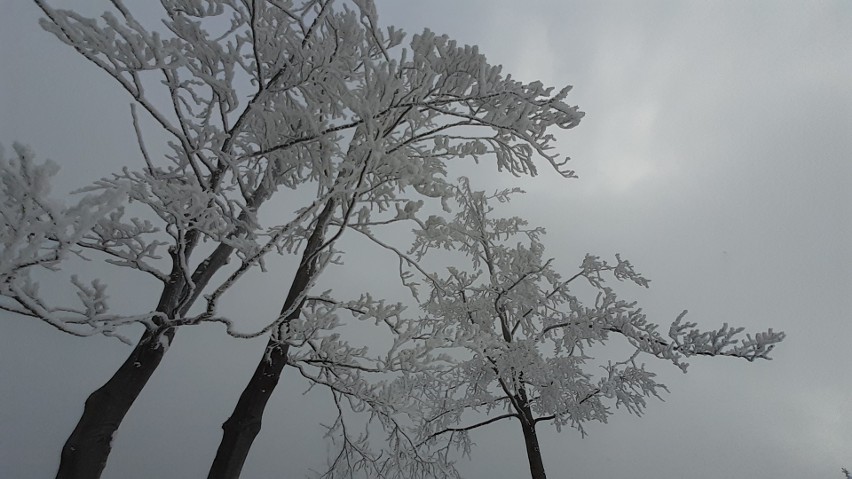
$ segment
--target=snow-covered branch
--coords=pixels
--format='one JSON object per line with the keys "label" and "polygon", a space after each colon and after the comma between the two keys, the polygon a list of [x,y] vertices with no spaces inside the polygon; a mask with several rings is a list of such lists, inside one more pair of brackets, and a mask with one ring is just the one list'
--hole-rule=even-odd
{"label": "snow-covered branch", "polygon": [[[87,238],[98,232],[101,224],[118,211],[127,193],[127,189],[118,189],[82,196],[75,204],[68,206],[50,196],[50,180],[58,171],[58,166],[52,162],[37,163],[31,150],[19,144],[14,144],[14,157],[7,159],[4,151],[0,147],[0,212],[4,225],[0,230],[0,309],[41,320],[53,327],[76,336],[107,335],[129,341],[116,330],[122,325],[140,323],[148,327],[153,327],[153,314],[121,315],[110,312],[107,301],[106,285],[96,280],[87,285],[75,276],[70,279],[81,304],[77,308],[65,305],[54,306],[41,292],[34,274],[37,270],[60,271],[63,262],[72,256],[79,256]],[[143,243],[135,243],[140,249],[129,249],[127,258],[145,256]]]}
{"label": "snow-covered branch", "polygon": [[[647,397],[658,397],[667,388],[637,359],[645,354],[669,361],[686,371],[684,359],[693,356],[731,356],[750,360],[767,359],[775,345],[784,339],[784,334],[772,330],[742,337],[743,329],[725,325],[715,330],[701,330],[678,315],[665,338],[634,302],[623,301],[607,283],[608,278],[648,287],[649,281],[638,273],[630,262],[617,255],[615,264],[587,254],[578,271],[565,281],[554,269],[554,260],[545,258],[540,229],[528,228],[520,218],[492,218],[491,199],[507,201],[514,190],[487,195],[472,190],[464,178],[455,189],[456,215],[451,219],[429,218],[416,233],[412,250],[420,260],[439,248],[461,253],[472,267],[464,269],[457,260],[444,278],[416,270],[433,284],[430,296],[420,304],[427,315],[417,324],[424,329],[444,332],[435,338],[454,363],[443,370],[416,373],[411,380],[418,384],[412,399],[422,410],[418,440],[430,450],[446,450],[451,444],[467,454],[469,445],[468,431],[511,416],[520,419],[527,441],[534,440],[535,424],[549,422],[559,429],[567,424],[585,434],[583,424],[589,421],[605,421],[613,412],[608,403],[639,415],[645,410]],[[634,350],[628,358],[594,367],[593,346],[610,341],[612,333],[624,337]],[[583,277],[597,293],[588,301],[573,282]]]}

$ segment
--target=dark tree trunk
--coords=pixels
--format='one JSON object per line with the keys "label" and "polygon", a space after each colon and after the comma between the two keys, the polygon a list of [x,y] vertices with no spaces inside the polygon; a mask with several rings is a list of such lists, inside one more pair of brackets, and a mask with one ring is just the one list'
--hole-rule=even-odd
{"label": "dark tree trunk", "polygon": [[[161,361],[167,349],[161,345],[159,334],[147,330],[134,350],[108,382],[89,396],[85,403],[83,414],[77,425],[63,447],[57,479],[92,479],[100,477],[111,449],[111,443],[115,432],[131,406]],[[161,333],[170,343],[175,333],[175,329],[171,328]]]}
{"label": "dark tree trunk", "polygon": [[270,340],[265,350],[264,354],[248,384],[241,395],[231,417],[222,424],[223,436],[207,478],[238,478],[254,440],[261,429],[263,412],[268,401],[280,378],[287,359],[289,346]]}
{"label": "dark tree trunk", "polygon": [[536,424],[535,420],[525,388],[521,386],[514,397],[514,402],[518,408],[518,418],[521,424],[532,479],[546,479],[546,475],[544,467],[540,448],[535,428]]}
{"label": "dark tree trunk", "polygon": [[[208,475],[208,479],[235,479],[239,477],[253,442],[261,428],[263,414],[267,403],[279,381],[287,360],[289,346],[280,342],[273,337],[269,341],[259,364],[240,397],[232,415],[222,424],[223,436]],[[282,309],[282,314],[291,311],[285,318],[282,327],[286,327],[286,323],[299,317],[304,301],[295,306],[307,289],[315,273],[317,264],[317,256],[323,245],[323,239],[335,206],[335,200],[329,200],[320,214],[305,248],[300,265],[297,270]]]}
{"label": "dark tree trunk", "polygon": [[[171,344],[177,328],[168,327],[155,331],[147,330],[129,356],[108,381],[89,396],[85,403],[83,414],[62,449],[57,479],[97,479],[101,475],[111,451],[112,439],[122,420],[159,365],[168,348],[162,346]],[[164,286],[156,310],[171,318],[182,317],[198,297],[215,272],[226,264],[234,248],[223,243],[196,269],[191,278],[196,287],[193,291],[187,290],[176,252],[172,251],[173,266],[169,282]],[[197,233],[189,232],[184,253],[188,256],[197,241]]]}
{"label": "dark tree trunk", "polygon": [[531,421],[528,422],[521,418],[521,422],[530,469],[532,479],[546,479],[546,475],[543,463],[537,435],[535,429],[535,424]]}

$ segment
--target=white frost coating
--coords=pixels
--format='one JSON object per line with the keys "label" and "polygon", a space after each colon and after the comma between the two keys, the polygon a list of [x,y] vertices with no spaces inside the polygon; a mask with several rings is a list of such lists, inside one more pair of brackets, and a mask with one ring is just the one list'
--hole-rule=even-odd
{"label": "white frost coating", "polygon": [[[351,223],[368,227],[416,218],[424,199],[448,200],[453,188],[445,179],[446,161],[462,157],[493,160],[498,168],[516,175],[536,174],[536,157],[570,178],[574,172],[564,168],[566,160],[551,153],[555,128],[573,128],[584,114],[565,102],[569,87],[556,91],[537,82],[525,84],[503,75],[499,66],[490,65],[476,47],[464,46],[428,31],[413,36],[403,48],[404,34],[394,28],[380,29],[372,0],[291,3],[165,0],[162,23],[142,24],[121,1],[99,18],[86,18],[72,11],[53,9],[43,0],[36,0],[46,15],[41,25],[109,75],[129,93],[135,103],[131,111],[144,164],[98,180],[84,190],[105,195],[121,192],[130,203],[148,208],[147,217],[129,216],[130,207],[114,208],[75,240],[77,248],[102,254],[106,263],[143,272],[166,284],[181,288],[179,304],[167,305],[157,321],[147,320],[147,328],[166,320],[175,325],[212,321],[224,322],[235,336],[253,336],[270,330],[275,324],[254,332],[241,332],[229,319],[216,314],[219,298],[250,268],[264,265],[263,256],[273,251],[293,253],[303,247],[312,222],[328,201],[337,205],[326,251]],[[260,225],[254,212],[279,190],[305,188],[317,190],[316,202],[296,208],[280,225]],[[191,256],[198,241],[209,241],[227,247],[244,265],[220,285],[195,285],[195,278],[222,265]],[[167,158],[149,157],[139,125],[139,115],[146,115],[169,137]],[[183,316],[204,288],[208,292],[206,312],[196,317]],[[115,314],[94,332],[108,333],[130,321]],[[153,98],[172,98],[172,108],[161,109]],[[161,267],[163,258],[170,259],[175,269]]]}
{"label": "white frost coating", "polygon": [[170,346],[171,342],[170,338],[165,334],[160,334],[158,338],[158,347],[163,349],[165,353],[166,350],[167,351]]}
{"label": "white frost coating", "polygon": [[[454,195],[459,211],[450,222],[431,218],[422,225],[410,253],[425,260],[433,249],[458,250],[466,258],[455,262],[446,275],[425,275],[425,282],[430,292],[421,305],[426,316],[416,323],[414,335],[454,358],[449,366],[416,373],[406,378],[411,401],[420,409],[419,441],[430,451],[444,451],[452,445],[467,454],[471,446],[468,431],[503,418],[515,417],[526,423],[551,422],[558,430],[567,425],[585,434],[583,424],[589,421],[606,422],[613,405],[641,415],[648,397],[657,396],[666,389],[640,361],[640,357],[654,357],[673,363],[686,372],[685,358],[698,355],[764,359],[785,334],[771,331],[741,337],[742,329],[724,325],[719,330],[699,331],[694,323],[683,322],[684,312],[673,322],[665,338],[635,303],[619,299],[606,281],[611,278],[647,287],[650,282],[617,254],[615,265],[588,254],[577,272],[566,280],[552,268],[540,239],[543,229],[531,227],[522,219],[493,217],[491,203],[508,201],[519,190],[506,190],[490,195],[472,190],[464,177]],[[607,342],[616,335],[634,347],[633,355],[618,361],[606,361],[604,366],[594,366],[591,346]],[[574,292],[577,280],[584,280],[597,292],[588,299]]]}
{"label": "white frost coating", "polygon": [[35,163],[31,150],[19,144],[13,144],[15,157],[7,159],[0,144],[0,211],[4,224],[0,231],[0,306],[3,310],[39,319],[62,331],[79,336],[98,334],[112,335],[126,340],[115,331],[118,325],[147,321],[147,316],[113,316],[108,314],[106,286],[95,279],[88,286],[73,275],[71,280],[81,304],[77,307],[52,305],[40,292],[38,283],[31,278],[32,271],[37,268],[58,271],[61,263],[70,255],[80,254],[80,244],[95,225],[118,207],[126,193],[123,188],[83,196],[76,204],[68,206],[50,197],[50,178],[60,170],[54,162]]}

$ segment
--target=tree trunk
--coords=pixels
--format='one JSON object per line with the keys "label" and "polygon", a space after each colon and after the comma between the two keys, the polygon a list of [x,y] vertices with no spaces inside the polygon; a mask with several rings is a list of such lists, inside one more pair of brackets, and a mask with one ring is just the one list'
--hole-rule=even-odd
{"label": "tree trunk", "polygon": [[207,478],[238,478],[253,442],[261,429],[263,412],[268,401],[280,378],[287,359],[289,345],[279,343],[270,339],[263,356],[248,384],[241,395],[232,415],[222,424],[223,436]]}
{"label": "tree trunk", "polygon": [[523,432],[527,454],[529,462],[531,475],[531,479],[546,479],[546,475],[534,423],[532,420],[528,421],[522,418],[520,420]]}
{"label": "tree trunk", "polygon": [[528,460],[532,479],[546,479],[546,475],[539,444],[535,428],[536,424],[535,420],[525,388],[521,385],[517,390],[513,401],[517,406],[518,417],[522,427]]}
{"label": "tree trunk", "polygon": [[[146,330],[129,356],[108,381],[89,396],[85,403],[83,414],[62,449],[57,479],[97,479],[101,475],[111,451],[112,439],[121,422],[161,361],[173,339],[176,332],[176,327],[167,327],[156,331]],[[170,318],[182,317],[192,305],[211,278],[228,260],[234,247],[221,243],[193,274],[192,279],[196,287],[192,290],[187,289],[176,250],[171,251],[173,265],[169,281],[163,288],[156,311],[163,313]],[[184,253],[188,256],[197,243],[198,233],[191,231],[188,235]]]}
{"label": "tree trunk", "polygon": [[131,406],[161,361],[167,349],[161,344],[160,334],[165,336],[169,345],[176,332],[174,328],[170,328],[161,333],[146,331],[130,355],[107,383],[91,394],[85,403],[83,414],[77,425],[63,447],[57,479],[94,479],[100,477],[111,449],[112,440],[115,432]]}
{"label": "tree trunk", "polygon": [[[232,414],[222,425],[223,435],[207,479],[235,479],[239,477],[253,442],[261,428],[263,414],[267,403],[280,378],[287,361],[289,346],[273,337],[269,340],[262,358],[249,382],[242,393]],[[303,296],[313,279],[317,264],[317,257],[323,245],[323,239],[336,204],[335,200],[329,199],[319,217],[309,238],[283,307],[281,314],[289,312],[281,326],[286,327],[286,323],[299,317],[304,303]],[[301,301],[295,308],[296,301]]]}

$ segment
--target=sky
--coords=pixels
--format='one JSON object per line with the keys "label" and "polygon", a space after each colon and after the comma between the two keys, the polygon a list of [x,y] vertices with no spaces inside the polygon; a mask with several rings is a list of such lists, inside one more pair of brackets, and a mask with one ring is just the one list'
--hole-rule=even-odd
{"label": "sky", "polygon": [[[686,308],[690,319],[709,329],[726,322],[756,331],[771,327],[788,333],[771,360],[752,363],[728,358],[696,358],[685,376],[671,364],[647,362],[671,392],[651,402],[642,418],[618,411],[607,424],[589,424],[585,439],[573,430],[538,430],[545,464],[552,478],[842,478],[841,467],[852,467],[852,376],[849,372],[852,318],[846,301],[852,286],[852,2],[723,1],[697,2],[656,1],[478,0],[378,0],[380,20],[415,34],[425,27],[479,48],[489,59],[520,80],[575,86],[568,100],[587,113],[578,128],[557,135],[559,152],[570,156],[579,179],[566,180],[543,168],[539,177],[518,179],[480,167],[472,180],[489,189],[520,185],[527,193],[504,210],[547,228],[548,252],[566,272],[576,267],[587,252],[611,258],[619,252],[652,281],[650,289],[619,288],[620,295],[638,300],[650,319],[665,326]],[[126,95],[103,74],[37,26],[38,8],[28,2],[5,2],[0,23],[0,139],[7,151],[15,140],[62,164],[57,191],[68,191],[138,159]],[[220,429],[261,354],[266,340],[239,341],[226,337],[220,327],[199,327],[183,331],[118,431],[104,478],[203,478],[219,442]],[[112,374],[131,349],[111,338],[71,338],[38,322],[0,314],[0,478],[50,477],[56,470],[60,447],[77,421],[85,398]],[[317,422],[331,419],[330,405],[287,375],[268,405],[264,426],[243,472],[246,478],[301,477],[324,464],[324,445]],[[509,421],[475,431],[473,455],[458,464],[466,478],[524,477],[528,472],[520,428]],[[157,290],[124,274],[79,263],[82,273],[101,276],[110,284],[114,302],[132,311],[147,311]],[[258,317],[271,316],[280,304],[281,279],[255,278],[238,306],[252,304]],[[345,243],[356,252],[335,281],[356,283],[370,265],[370,254],[355,242]],[[63,7],[94,13],[103,9],[102,1],[63,1]]]}

